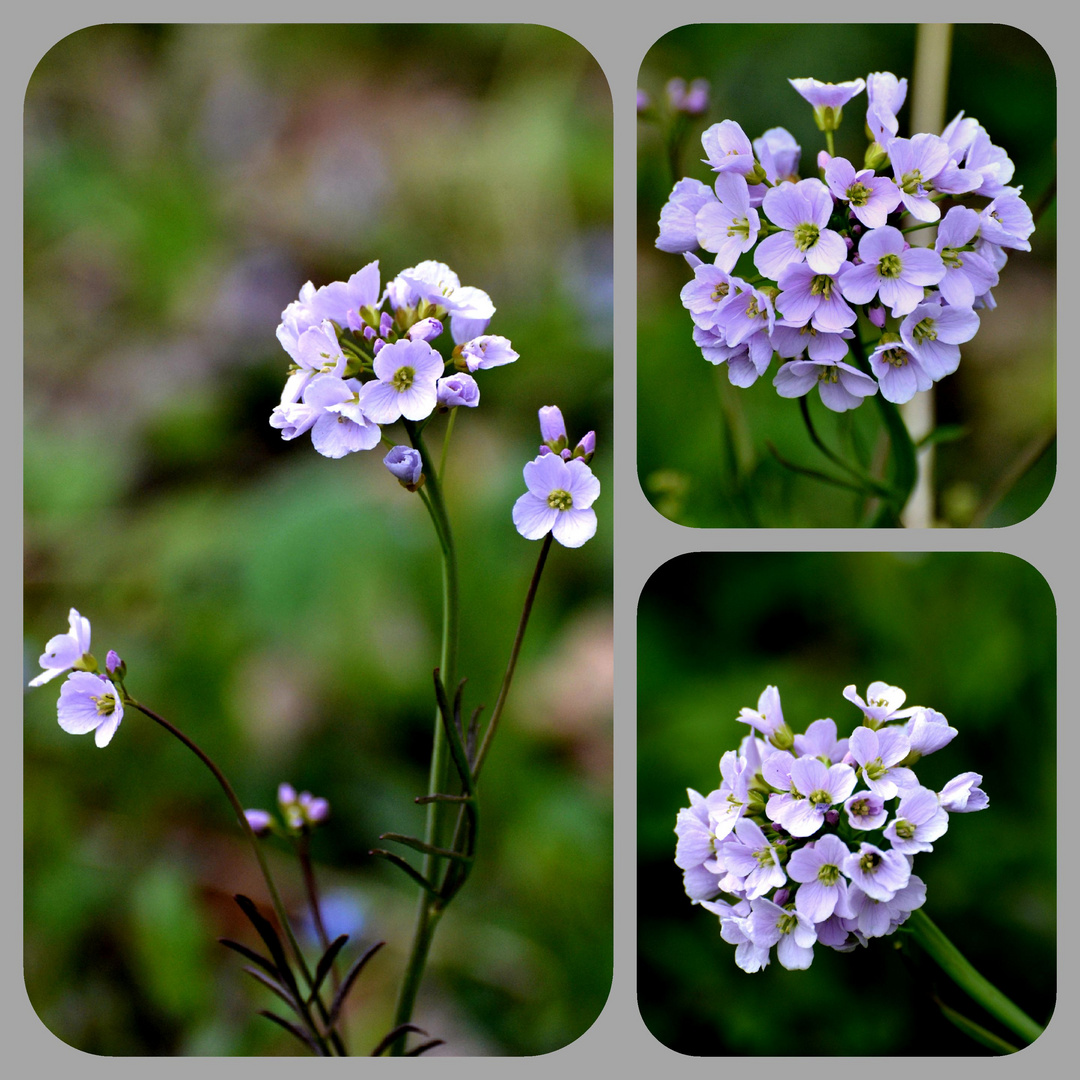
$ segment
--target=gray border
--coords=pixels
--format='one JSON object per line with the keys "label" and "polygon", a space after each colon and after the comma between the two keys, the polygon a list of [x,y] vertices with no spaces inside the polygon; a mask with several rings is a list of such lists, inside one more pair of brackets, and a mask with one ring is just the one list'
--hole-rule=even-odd
{"label": "gray border", "polygon": [[[165,21],[202,22],[351,21],[538,22],[570,34],[593,53],[608,77],[615,105],[615,357],[621,377],[615,395],[614,499],[616,597],[615,781],[616,819],[615,979],[607,1006],[592,1028],[573,1045],[537,1059],[438,1059],[441,1072],[529,1076],[567,1067],[575,1073],[678,1068],[686,1076],[715,1076],[719,1061],[679,1056],[656,1042],[639,1018],[635,1000],[635,748],[636,606],[641,587],[657,566],[680,553],[703,550],[995,550],[1021,556],[1041,572],[1053,590],[1059,608],[1059,667],[1077,651],[1078,585],[1069,554],[1078,517],[1075,443],[1066,430],[1059,455],[1058,480],[1045,505],[1026,521],[1002,530],[866,533],[843,530],[690,530],[665,520],[651,508],[638,487],[635,460],[635,234],[636,116],[633,103],[639,64],[651,45],[668,30],[692,22],[751,21],[850,21],[852,6],[828,0],[809,5],[780,0],[751,8],[691,0],[673,6],[635,2],[609,12],[577,0],[551,0],[514,9],[496,0],[416,0],[404,7],[359,0],[348,3],[315,1],[302,9],[276,0],[190,0],[150,6],[127,1],[75,7],[47,5],[21,9],[19,23],[7,26],[3,44],[4,122],[8,150],[5,266],[10,322],[21,329],[21,168],[21,103],[27,82],[39,58],[62,36],[93,23]],[[60,1043],[35,1017],[22,984],[22,896],[17,886],[6,901],[0,989],[6,1056],[16,1067],[77,1068],[89,1078],[142,1075],[143,1059],[98,1059]],[[1022,5],[968,0],[946,4],[914,3],[885,15],[896,18],[1008,23],[1034,36],[1056,65],[1060,102],[1076,102],[1079,70],[1070,47],[1080,41],[1073,15],[1062,16],[1049,0],[1030,0]],[[153,1059],[162,1072],[197,1068],[218,1076],[293,1075],[304,1059]],[[1007,1070],[1052,1068],[1069,1059],[1066,1021],[1056,1018],[1044,1036],[1018,1059],[1002,1059],[997,1066]],[[5,767],[9,866],[21,865],[21,745]],[[1058,940],[1059,1017],[1075,1013],[1079,998],[1077,973],[1068,962],[1077,955],[1077,931],[1065,924]],[[870,1059],[877,1076],[892,1077],[917,1067],[935,1069],[934,1059]],[[21,462],[21,425],[4,434],[13,500],[19,493],[15,462]],[[9,686],[21,683],[21,630],[5,630],[6,657],[12,658]],[[935,1067],[963,1077],[985,1068],[985,1059],[948,1059]],[[1060,398],[1076,402],[1078,373],[1069,365],[1059,368]],[[1070,760],[1077,743],[1074,725],[1065,721],[1058,760]],[[21,611],[21,586],[11,574],[6,610]],[[853,1059],[813,1059],[812,1070],[862,1064]],[[1073,139],[1060,144],[1068,175],[1077,155]],[[17,561],[21,538],[10,525],[5,545]],[[1063,885],[1073,884],[1077,870],[1065,859]],[[21,370],[12,359],[9,381],[21,387]],[[1075,219],[1070,213],[1061,227],[1075,239]]]}

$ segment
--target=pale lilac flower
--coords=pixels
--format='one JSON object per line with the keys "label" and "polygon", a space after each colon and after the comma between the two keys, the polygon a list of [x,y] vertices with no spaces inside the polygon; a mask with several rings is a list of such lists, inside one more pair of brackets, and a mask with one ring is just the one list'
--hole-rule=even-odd
{"label": "pale lilac flower", "polygon": [[803,396],[816,385],[823,404],[832,411],[843,412],[861,405],[863,399],[876,393],[878,388],[873,379],[849,364],[839,361],[809,359],[789,361],[781,367],[774,379],[774,386],[781,397],[794,398]]}
{"label": "pale lilac flower", "polygon": [[[418,340],[431,341],[440,336],[443,331],[443,325],[439,320],[432,317],[428,317],[413,324],[405,334],[408,339],[414,341]],[[382,336],[386,336],[385,331]]]}
{"label": "pale lilac flower", "polygon": [[470,372],[510,364],[520,356],[511,346],[509,339],[496,335],[482,335],[460,344],[461,356]]}
{"label": "pale lilac flower", "polygon": [[124,711],[121,695],[113,683],[101,675],[85,671],[72,671],[61,688],[58,706],[58,724],[65,732],[77,735],[95,731],[95,742],[98,747],[104,747],[110,742],[123,717]]}
{"label": "pale lilac flower", "polygon": [[708,109],[710,84],[703,78],[694,79],[688,87],[685,79],[676,77],[669,80],[665,88],[668,104],[672,111],[682,113],[688,116],[699,116]]}
{"label": "pale lilac flower", "polygon": [[331,375],[321,375],[312,380],[304,394],[304,405],[320,410],[320,414],[311,427],[312,444],[317,452],[328,458],[337,459],[357,451],[372,449],[381,440],[381,430],[360,403],[363,388],[357,379],[342,380]]}
{"label": "pale lilac flower", "polygon": [[847,883],[843,876],[841,867],[849,854],[847,846],[835,834],[826,834],[793,852],[786,867],[791,880],[801,883],[795,895],[795,909],[813,924],[823,922],[836,912],[841,915],[848,915],[847,896]]}
{"label": "pale lilac flower", "polygon": [[998,283],[999,275],[991,263],[979,252],[964,249],[979,235],[981,219],[977,212],[967,207],[955,206],[948,211],[939,225],[934,247],[941,257],[947,272],[937,285],[942,297],[950,306],[971,308],[976,299]]}
{"label": "pale lilac flower", "polygon": [[993,145],[987,132],[981,126],[977,125],[964,159],[964,169],[977,173],[980,179],[978,186],[972,189],[974,194],[994,199],[1004,195],[1018,195],[1019,189],[1008,185],[1014,174],[1014,165],[1003,148]]}
{"label": "pale lilac flower", "polygon": [[261,837],[269,835],[272,830],[274,820],[272,815],[266,811],[259,809],[249,809],[244,811],[245,818],[255,835]]}
{"label": "pale lilac flower", "polygon": [[901,339],[909,352],[917,357],[921,366],[935,381],[955,371],[960,361],[959,345],[972,339],[979,328],[979,317],[972,309],[946,306],[931,300],[918,305],[902,322],[900,328]]}
{"label": "pale lilac flower", "polygon": [[816,274],[835,274],[847,258],[847,246],[839,233],[827,228],[833,209],[833,198],[828,188],[818,179],[811,178],[795,183],[783,182],[768,190],[761,206],[769,221],[781,229],[762,240],[754,254],[754,264],[762,274],[775,281],[789,264],[805,261]]}
{"label": "pale lilac flower", "polygon": [[300,400],[308,384],[319,374],[329,374],[340,378],[344,372],[347,360],[338,340],[332,322],[324,321],[305,330],[299,337],[294,348],[290,353],[297,367],[288,377],[281,398],[281,405],[291,404]]}
{"label": "pale lilac flower", "polygon": [[677,254],[695,250],[698,246],[696,226],[696,215],[701,208],[717,200],[711,187],[695,179],[683,178],[675,184],[667,201],[661,211],[659,222],[659,235],[654,245],[660,250]]}
{"label": "pale lilac flower", "polygon": [[712,263],[698,262],[694,268],[694,279],[683,286],[680,295],[681,303],[689,312],[696,326],[710,331],[720,326],[728,306],[737,302],[737,296],[750,290],[745,282]]}
{"label": "pale lilac flower", "polygon": [[817,274],[807,263],[793,263],[783,270],[778,277],[777,284],[781,291],[775,300],[775,307],[788,325],[799,327],[811,322],[815,330],[836,333],[855,324],[858,315],[844,300],[838,281],[851,266],[845,262],[835,274]]}
{"label": "pale lilac flower", "polygon": [[752,899],[748,930],[752,942],[761,949],[777,944],[777,958],[782,966],[789,970],[804,970],[811,965],[813,957],[813,946],[818,938],[812,921],[797,910],[790,911],[763,897]]}
{"label": "pale lilac flower", "polygon": [[953,813],[966,813],[985,809],[989,802],[988,797],[977,785],[982,782],[982,776],[974,772],[965,772],[951,779],[938,794],[940,805],[946,810]]}
{"label": "pale lilac flower", "polygon": [[1002,247],[1030,251],[1031,247],[1028,238],[1034,230],[1033,215],[1024,200],[1018,194],[1006,194],[994,200],[982,210],[980,217],[980,238],[985,242]]}
{"label": "pale lilac flower", "polygon": [[797,755],[810,755],[826,759],[829,764],[838,763],[847,751],[848,739],[837,739],[837,726],[831,718],[817,719],[809,724],[805,732],[794,735],[794,750]]}
{"label": "pale lilac flower", "polygon": [[768,685],[759,696],[756,711],[745,706],[741,709],[737,720],[748,724],[767,738],[774,736],[785,726],[779,692],[776,686]]}
{"label": "pale lilac flower", "polygon": [[579,547],[594,535],[597,527],[596,515],[591,506],[600,493],[600,483],[583,460],[579,458],[566,462],[559,455],[549,454],[538,457],[524,466],[524,478],[529,490],[515,502],[512,517],[516,529],[525,539],[536,540],[551,532],[555,540],[566,547]]}
{"label": "pale lilac flower", "polygon": [[[772,184],[785,180],[797,180],[801,148],[791,133],[782,127],[776,127],[768,130],[753,142],[753,148],[768,181]],[[761,188],[761,194],[764,195],[764,185],[754,185]],[[760,199],[756,202],[752,201],[752,205],[760,205]]]}
{"label": "pale lilac flower", "polygon": [[704,250],[715,253],[715,265],[728,272],[733,270],[740,255],[750,250],[756,242],[760,226],[758,212],[751,207],[749,191],[745,178],[738,173],[726,172],[719,175],[716,181],[716,199],[706,203],[699,209],[695,221],[698,243]]}
{"label": "pale lilac flower", "polygon": [[823,825],[825,813],[835,804],[845,802],[856,784],[856,774],[850,766],[842,763],[827,766],[815,757],[806,756],[795,759],[790,766],[791,789],[787,792],[771,794],[766,809],[767,816],[796,837],[807,837],[816,832]]}
{"label": "pale lilac flower", "polygon": [[918,392],[928,390],[935,380],[925,371],[917,358],[903,346],[902,342],[891,338],[882,339],[868,358],[871,369],[876,378],[883,398],[897,404],[907,403]]}
{"label": "pale lilac flower", "polygon": [[855,704],[862,710],[864,717],[879,724],[895,719],[905,718],[913,714],[915,708],[901,709],[906,699],[906,693],[900,688],[881,681],[873,681],[868,685],[866,701],[857,693],[856,684],[851,684],[844,688],[843,693],[844,698]]}
{"label": "pale lilac flower", "polygon": [[825,181],[832,194],[838,199],[847,203],[853,215],[868,228],[877,228],[885,226],[888,214],[894,211],[901,201],[901,194],[892,180],[884,176],[878,176],[870,169],[856,170],[850,162],[840,157],[832,157],[825,168]]}
{"label": "pale lilac flower", "polygon": [[937,284],[945,274],[945,267],[938,253],[929,249],[909,247],[899,229],[888,225],[867,231],[860,240],[858,249],[861,263],[852,267],[840,280],[844,298],[855,304],[867,304],[878,296],[897,318],[907,315],[923,300],[925,286]]}
{"label": "pale lilac flower", "polygon": [[746,899],[754,900],[775,887],[783,886],[787,876],[781,866],[777,850],[767,839],[763,831],[753,820],[745,816],[738,818],[734,825],[735,840],[726,840],[719,848],[727,870],[741,880]]}
{"label": "pale lilac flower", "polygon": [[868,831],[878,829],[886,822],[888,814],[884,807],[885,799],[871,791],[859,791],[847,799],[844,806],[848,821],[852,828],[858,831]]}
{"label": "pale lilac flower", "polygon": [[709,164],[716,172],[732,171],[744,176],[749,175],[756,168],[751,142],[737,122],[730,120],[725,120],[710,127],[702,134],[701,141],[707,156],[702,160]]}
{"label": "pale lilac flower", "polygon": [[325,410],[321,407],[306,404],[302,402],[280,404],[274,408],[269,420],[270,426],[281,431],[283,440],[289,441],[298,437],[308,431],[323,414]]}
{"label": "pale lilac flower", "polygon": [[433,306],[437,318],[440,308],[450,315],[450,326],[452,339],[459,344],[482,334],[496,310],[488,294],[479,288],[461,285],[457,274],[445,264],[428,259],[401,272],[388,289],[393,307],[415,307],[421,300]]}
{"label": "pale lilac flower", "polygon": [[922,786],[916,786],[904,792],[897,808],[895,817],[884,830],[883,834],[894,850],[909,854],[933,850],[933,842],[948,830],[948,813],[940,804],[936,793]]}
{"label": "pale lilac flower", "polygon": [[[859,852],[852,852],[847,855],[841,868],[850,881],[870,897],[877,900],[889,900],[908,883],[910,875],[910,863],[902,853],[892,850],[882,850],[871,844],[864,842],[859,845]],[[855,897],[849,894],[849,899],[854,903]]]}
{"label": "pale lilac flower", "polygon": [[936,188],[934,182],[950,163],[951,157],[948,143],[941,137],[928,133],[919,133],[911,139],[896,138],[890,142],[888,151],[896,185],[900,192],[902,203],[912,216],[923,222],[937,221],[940,217],[940,208],[929,198]]}
{"label": "pale lilac flower", "polygon": [[[820,331],[811,324],[793,325],[786,319],[776,322],[769,339],[778,356],[784,359],[802,359],[802,354],[806,353],[810,360],[823,365],[834,365],[848,355],[847,341],[853,338],[853,332],[849,329],[838,331]],[[799,396],[807,391],[802,390],[792,396]],[[867,392],[873,393],[874,389],[870,387]]]}
{"label": "pale lilac flower", "polygon": [[437,405],[436,384],[444,369],[443,359],[426,341],[409,341],[403,339],[387,345],[374,359],[375,380],[364,383],[360,391],[359,403],[365,415],[376,424],[392,423],[401,417],[415,421],[425,419]]}
{"label": "pale lilac flower", "polygon": [[903,729],[909,739],[910,749],[909,753],[921,757],[937,751],[949,743],[958,733],[956,728],[950,726],[944,715],[932,709],[917,708]]}
{"label": "pale lilac flower", "polygon": [[866,123],[875,141],[887,151],[892,139],[897,135],[899,127],[897,115],[905,100],[908,86],[906,78],[898,78],[890,72],[875,72],[867,75],[866,86],[868,101]]}
{"label": "pale lilac flower", "polygon": [[418,485],[422,475],[422,460],[419,451],[413,448],[401,445],[392,448],[384,458],[383,463],[390,473],[404,485],[414,491]]}
{"label": "pale lilac flower", "polygon": [[436,391],[438,407],[442,410],[458,407],[475,407],[479,404],[480,389],[474,378],[466,372],[459,372],[439,378],[436,384]]}
{"label": "pale lilac flower", "polygon": [[378,261],[373,261],[352,275],[347,282],[335,281],[319,288],[308,298],[307,309],[319,320],[332,320],[342,327],[346,326],[353,331],[361,331],[367,323],[364,314],[372,318],[382,301],[379,265]]}
{"label": "pale lilac flower", "polygon": [[903,732],[894,727],[887,727],[876,731],[867,727],[857,727],[849,739],[849,755],[859,766],[859,773],[872,791],[886,800],[892,800],[901,788],[905,790],[915,785],[915,776],[911,769],[898,765],[908,754],[910,746],[908,738]]}
{"label": "pale lilac flower", "polygon": [[863,90],[866,84],[862,78],[837,84],[827,83],[811,78],[796,78],[787,80],[792,86],[814,109],[814,118],[819,130],[826,131],[836,130],[842,118],[842,107]]}
{"label": "pale lilac flower", "polygon": [[738,967],[749,974],[765,968],[770,962],[770,945],[756,945],[750,935],[750,924],[749,919],[752,909],[750,902],[741,899],[735,906],[722,901],[705,902],[700,906],[720,916],[721,936],[724,941],[735,946],[735,961]]}
{"label": "pale lilac flower", "polygon": [[37,687],[43,685],[76,665],[89,653],[91,637],[90,621],[72,607],[69,612],[69,630],[66,634],[56,635],[47,641],[44,652],[38,660],[44,671],[29,682],[29,687]]}
{"label": "pale lilac flower", "polygon": [[[729,345],[736,346],[749,341],[756,334],[768,335],[775,327],[775,310],[772,295],[766,291],[753,288],[737,289],[735,295],[717,314],[715,326],[722,330]],[[731,279],[734,285],[738,279]]]}

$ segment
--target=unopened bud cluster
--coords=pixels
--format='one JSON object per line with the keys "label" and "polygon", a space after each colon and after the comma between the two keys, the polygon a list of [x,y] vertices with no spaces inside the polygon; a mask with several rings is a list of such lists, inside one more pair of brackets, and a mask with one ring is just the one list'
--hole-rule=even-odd
{"label": "unopened bud cluster", "polygon": [[962,772],[937,792],[921,784],[913,767],[921,758],[947,745],[958,733],[940,712],[922,706],[903,708],[905,692],[883,682],[873,682],[864,700],[850,684],[843,696],[861,710],[861,723],[843,739],[832,719],[817,719],[798,735],[784,721],[778,688],[767,686],[755,709],[743,708],[738,719],[752,728],[738,748],[720,758],[721,786],[704,796],[688,788],[690,805],[677,813],[675,864],[683,870],[684,888],[691,900],[719,917],[722,938],[735,946],[735,963],[749,973],[766,967],[774,944],[782,967],[803,970],[811,965],[815,943],[845,952],[892,933],[926,900],[926,885],[912,872],[916,853],[929,852],[948,827],[950,813],[979,811],[989,805],[978,773]]}

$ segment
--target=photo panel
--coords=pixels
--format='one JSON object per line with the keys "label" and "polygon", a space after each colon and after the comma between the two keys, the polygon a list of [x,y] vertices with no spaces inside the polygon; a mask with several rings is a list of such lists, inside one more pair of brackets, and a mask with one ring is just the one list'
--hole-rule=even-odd
{"label": "photo panel", "polygon": [[102,1056],[540,1055],[572,1044],[601,1013],[612,978],[612,100],[603,70],[573,37],[538,25],[111,25],[92,26],[62,39],[38,63],[25,97],[25,301],[24,943],[26,992],[43,1025],[69,1046]]}
{"label": "photo panel", "polygon": [[689,553],[666,562],[647,580],[638,608],[638,1004],[644,1024],[662,1045],[687,1056],[971,1056],[1009,1054],[1037,1039],[1054,1010],[1057,988],[1056,614],[1054,596],[1040,572],[1019,557],[997,553]]}
{"label": "photo panel", "polygon": [[691,24],[665,34],[641,64],[638,86],[638,475],[645,496],[665,518],[693,527],[996,527],[1022,521],[1042,505],[1054,482],[1056,464],[1056,85],[1054,69],[1042,45],[1023,31],[1001,24]]}

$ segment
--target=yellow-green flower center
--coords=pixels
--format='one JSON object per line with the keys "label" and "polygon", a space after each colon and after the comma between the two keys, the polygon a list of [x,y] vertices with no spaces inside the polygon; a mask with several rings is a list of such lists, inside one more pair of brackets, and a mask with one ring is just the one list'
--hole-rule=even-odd
{"label": "yellow-green flower center", "polygon": [[733,219],[727,230],[728,237],[736,236],[740,236],[745,239],[749,237],[750,227],[747,217]]}
{"label": "yellow-green flower center", "polygon": [[856,181],[846,190],[846,195],[850,205],[856,207],[862,207],[866,205],[873,193],[871,189],[860,182]]}
{"label": "yellow-green flower center", "polygon": [[901,348],[898,347],[893,349],[887,350],[881,354],[882,358],[888,362],[892,366],[899,368],[907,365],[910,359],[909,354]]}
{"label": "yellow-green flower center", "polygon": [[831,886],[836,884],[840,876],[839,868],[835,865],[831,864],[824,864],[818,869],[817,880],[826,886]]}
{"label": "yellow-green flower center", "polygon": [[878,272],[881,277],[888,278],[898,278],[902,271],[902,262],[899,256],[893,253],[887,253],[880,258],[878,262]]}
{"label": "yellow-green flower center", "polygon": [[833,366],[829,366],[820,368],[818,375],[818,381],[821,382],[835,383],[839,381],[839,371],[837,367]]}
{"label": "yellow-green flower center", "polygon": [[869,780],[878,780],[888,771],[881,758],[879,757],[867,763],[865,767],[865,774]]}
{"label": "yellow-green flower center", "polygon": [[928,317],[917,323],[913,329],[913,337],[916,342],[922,342],[928,340],[936,340],[937,334],[935,324],[933,319]]}
{"label": "yellow-green flower center", "polygon": [[548,494],[547,499],[547,503],[549,507],[561,511],[569,510],[573,504],[573,499],[570,493],[562,489],[555,489]]}
{"label": "yellow-green flower center", "polygon": [[112,715],[115,710],[116,704],[115,698],[110,694],[105,694],[99,697],[91,694],[91,697],[95,704],[97,713],[102,716],[107,716]]}
{"label": "yellow-green flower center", "polygon": [[915,825],[904,819],[901,819],[896,822],[895,829],[897,836],[905,840],[909,840],[914,836],[916,829]]}
{"label": "yellow-green flower center", "polygon": [[809,801],[813,804],[824,804],[831,805],[832,801],[832,797],[831,793],[822,789],[817,789],[808,796]]}
{"label": "yellow-green flower center", "polygon": [[793,231],[794,243],[798,250],[804,252],[815,245],[818,241],[820,235],[820,231],[817,225],[812,223],[800,223]]}
{"label": "yellow-green flower center", "polygon": [[410,389],[415,380],[415,369],[408,366],[403,366],[395,371],[390,381],[391,384],[396,391],[400,393],[404,392]]}
{"label": "yellow-green flower center", "polygon": [[811,281],[811,295],[822,296],[826,301],[831,298],[834,283],[832,278],[827,275],[817,275]]}
{"label": "yellow-green flower center", "polygon": [[920,170],[916,169],[902,175],[899,185],[902,191],[907,194],[915,194],[920,193],[920,189],[926,187],[926,183],[923,178]]}
{"label": "yellow-green flower center", "polygon": [[953,248],[944,248],[940,253],[942,260],[946,267],[951,268],[959,268],[963,266],[963,261],[961,257],[959,249]]}
{"label": "yellow-green flower center", "polygon": [[710,295],[710,299],[717,302],[723,299],[728,295],[730,288],[729,282],[718,282]]}
{"label": "yellow-green flower center", "polygon": [[872,873],[878,866],[881,862],[881,856],[875,852],[866,852],[859,860],[860,869],[868,873]]}

